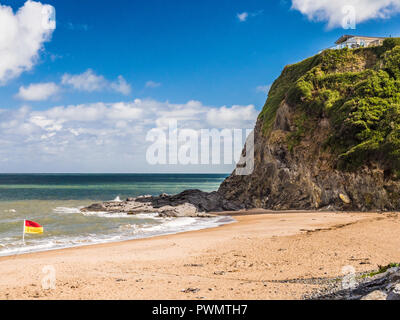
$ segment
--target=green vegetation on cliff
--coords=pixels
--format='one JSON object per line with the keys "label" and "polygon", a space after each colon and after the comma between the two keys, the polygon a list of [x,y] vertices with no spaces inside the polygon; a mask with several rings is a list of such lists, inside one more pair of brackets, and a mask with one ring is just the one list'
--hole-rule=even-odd
{"label": "green vegetation on cliff", "polygon": [[332,130],[331,134],[324,147],[328,148],[336,158],[338,169],[351,170],[371,161],[379,162],[387,170],[395,173],[400,170],[400,38],[391,38],[385,40],[383,46],[370,48],[333,50],[327,50],[313,57],[294,65],[287,66],[271,88],[268,98],[260,117],[263,121],[266,135],[271,130],[276,113],[284,99],[298,114],[296,123],[297,131],[290,134],[288,142],[291,149],[301,142],[302,137],[311,133],[318,123],[318,119],[325,118],[329,119]]}

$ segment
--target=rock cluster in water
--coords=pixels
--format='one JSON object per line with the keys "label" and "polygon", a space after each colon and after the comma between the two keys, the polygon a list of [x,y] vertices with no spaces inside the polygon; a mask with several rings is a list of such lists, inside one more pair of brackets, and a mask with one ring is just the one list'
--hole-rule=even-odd
{"label": "rock cluster in water", "polygon": [[234,211],[239,210],[244,208],[244,206],[233,201],[226,201],[219,193],[215,192],[208,193],[197,190],[187,190],[179,194],[172,195],[163,194],[159,196],[142,196],[134,198],[129,198],[124,201],[112,201],[93,204],[80,210],[83,212],[96,212],[119,213],[126,213],[130,215],[145,213],[155,213],[162,217],[209,217],[214,216],[209,212]]}

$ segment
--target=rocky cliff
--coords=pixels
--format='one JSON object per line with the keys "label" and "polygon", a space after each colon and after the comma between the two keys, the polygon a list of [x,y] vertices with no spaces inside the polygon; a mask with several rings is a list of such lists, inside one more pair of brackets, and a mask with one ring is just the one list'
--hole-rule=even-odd
{"label": "rocky cliff", "polygon": [[255,157],[254,172],[247,176],[232,175],[223,182],[218,192],[226,201],[239,201],[248,208],[257,207],[279,210],[284,209],[384,210],[400,210],[400,39],[387,39],[382,47],[356,49],[328,50],[297,64],[287,66],[271,88],[265,105],[256,123],[254,151]]}

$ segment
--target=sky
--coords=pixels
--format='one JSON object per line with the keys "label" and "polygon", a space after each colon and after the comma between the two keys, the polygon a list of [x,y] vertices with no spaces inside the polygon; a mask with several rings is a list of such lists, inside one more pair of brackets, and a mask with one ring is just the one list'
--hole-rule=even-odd
{"label": "sky", "polygon": [[[177,120],[180,129],[251,129],[266,100],[269,88],[285,66],[302,60],[330,46],[343,34],[353,34],[373,36],[400,36],[400,0],[217,0],[190,1],[180,0],[113,1],[95,0],[50,0],[46,1],[0,0],[0,173],[45,172],[230,172],[235,164],[175,164],[151,165],[145,155],[152,142],[146,139],[151,129],[167,130],[170,120]],[[354,19],[354,26],[345,22]],[[356,29],[344,29],[350,26]]]}

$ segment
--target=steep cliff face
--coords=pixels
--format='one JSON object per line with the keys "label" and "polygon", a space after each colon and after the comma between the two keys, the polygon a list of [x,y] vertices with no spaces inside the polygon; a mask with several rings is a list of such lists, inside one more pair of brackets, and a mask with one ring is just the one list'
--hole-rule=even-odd
{"label": "steep cliff face", "polygon": [[225,199],[244,203],[248,208],[259,207],[270,209],[315,209],[356,210],[400,210],[400,42],[396,39],[388,39],[382,47],[348,50],[329,50],[297,64],[286,67],[271,88],[267,101],[256,124],[254,152],[255,156],[254,172],[247,176],[239,176],[234,173],[222,183],[219,192]]}

